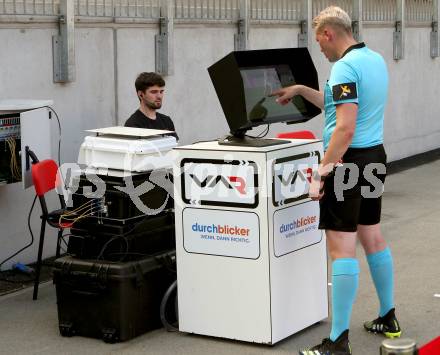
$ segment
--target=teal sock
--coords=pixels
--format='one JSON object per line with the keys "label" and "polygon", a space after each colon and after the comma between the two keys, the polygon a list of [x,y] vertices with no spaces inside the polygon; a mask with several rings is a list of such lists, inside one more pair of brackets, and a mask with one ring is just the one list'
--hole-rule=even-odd
{"label": "teal sock", "polygon": [[355,299],[359,281],[359,264],[357,259],[351,258],[341,258],[333,261],[332,266],[332,327],[330,337],[332,341],[336,340],[342,332],[349,328],[352,308]]}
{"label": "teal sock", "polygon": [[388,247],[381,251],[367,255],[367,259],[372,277],[377,293],[380,303],[380,309],[379,316],[383,316],[394,307],[393,296],[394,280],[393,265],[393,261],[390,249]]}

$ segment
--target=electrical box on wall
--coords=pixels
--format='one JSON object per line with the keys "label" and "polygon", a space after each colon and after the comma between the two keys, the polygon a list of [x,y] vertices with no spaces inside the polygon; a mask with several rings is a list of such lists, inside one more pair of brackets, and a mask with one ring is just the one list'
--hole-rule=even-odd
{"label": "electrical box on wall", "polygon": [[46,159],[51,157],[51,142],[49,112],[49,107],[54,102],[50,100],[0,100],[0,186],[11,183],[22,182],[24,188],[31,186],[32,182],[30,164],[29,160],[26,155],[26,147],[34,152],[39,159]]}

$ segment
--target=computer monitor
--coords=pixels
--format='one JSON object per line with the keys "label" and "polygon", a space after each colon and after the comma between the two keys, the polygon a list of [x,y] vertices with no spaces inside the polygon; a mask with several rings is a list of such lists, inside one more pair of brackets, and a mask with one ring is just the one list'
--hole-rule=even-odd
{"label": "computer monitor", "polygon": [[319,90],[317,73],[307,48],[289,48],[284,49],[241,51],[232,52],[207,69],[209,73],[233,137],[240,139],[244,137],[246,131],[257,126],[279,122],[294,123],[305,122],[319,114],[321,110],[300,96],[294,97],[292,101],[286,105],[281,105],[276,102],[276,98],[269,95],[280,88],[298,84],[302,84]]}

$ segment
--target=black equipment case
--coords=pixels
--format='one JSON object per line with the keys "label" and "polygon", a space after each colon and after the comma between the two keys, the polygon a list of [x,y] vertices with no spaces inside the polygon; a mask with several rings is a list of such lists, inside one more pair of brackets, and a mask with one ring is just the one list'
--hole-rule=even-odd
{"label": "black equipment case", "polygon": [[122,225],[118,225],[106,223],[106,218],[101,224],[96,218],[87,218],[77,221],[70,230],[71,234],[69,238],[67,251],[69,255],[84,259],[94,259],[100,256],[100,259],[111,260],[118,260],[117,255],[136,253],[151,254],[175,248],[175,238],[174,213],[170,212],[166,212],[156,216],[145,216],[137,219],[135,223],[130,222]]}
{"label": "black equipment case", "polygon": [[175,279],[176,275],[172,269],[175,264],[175,252],[171,251],[155,257],[148,257],[135,261],[123,262],[113,262],[75,259],[69,256],[56,259],[54,267],[54,283],[56,287],[59,327],[61,335],[66,336],[78,335],[102,339],[106,342],[112,342],[125,341],[153,329],[161,327],[160,314],[160,302],[167,289]]}
{"label": "black equipment case", "polygon": [[[100,206],[103,210],[95,215],[102,217],[106,217],[111,222],[118,223],[117,219],[129,219],[146,214],[151,215],[155,215],[163,211],[174,207],[172,177],[171,171],[166,170],[156,170],[123,177],[108,176],[104,175],[88,176],[83,175],[75,178],[78,185],[77,191],[72,195],[73,209],[83,206],[87,202],[93,202],[89,207],[95,207]],[[136,188],[148,181],[149,183],[145,185],[145,192],[140,194],[136,191],[135,196],[131,196],[127,193],[120,190],[118,188],[126,189],[126,179],[131,180],[132,187]],[[99,197],[97,187],[99,183],[105,183],[105,191],[103,196]],[[139,210],[133,201],[133,197],[137,199],[139,204],[146,208],[144,211]],[[153,182],[160,182],[160,186]]]}

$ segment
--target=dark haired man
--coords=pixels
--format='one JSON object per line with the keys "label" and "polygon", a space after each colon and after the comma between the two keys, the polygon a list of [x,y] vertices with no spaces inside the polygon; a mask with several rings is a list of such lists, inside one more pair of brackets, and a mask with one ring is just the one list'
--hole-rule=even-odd
{"label": "dark haired man", "polygon": [[173,123],[170,117],[156,111],[161,108],[164,94],[165,81],[159,74],[152,72],[144,72],[139,74],[135,82],[136,92],[140,102],[139,109],[134,113],[130,117],[125,123],[125,127],[133,127],[151,129],[167,130],[175,132],[172,135],[178,139]]}

